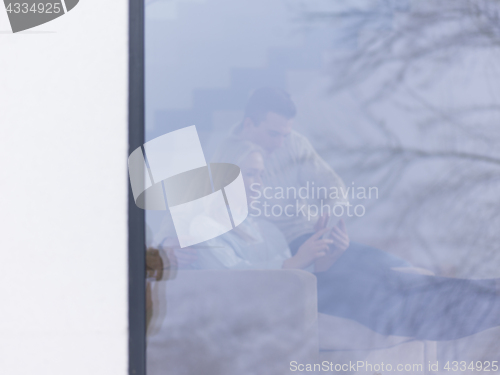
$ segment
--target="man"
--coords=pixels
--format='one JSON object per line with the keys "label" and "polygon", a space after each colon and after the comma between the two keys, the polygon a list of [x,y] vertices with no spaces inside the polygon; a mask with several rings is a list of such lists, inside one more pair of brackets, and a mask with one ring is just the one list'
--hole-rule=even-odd
{"label": "man", "polygon": [[[333,211],[337,205],[343,211],[348,201],[341,196],[346,186],[335,172],[317,153],[307,139],[293,129],[293,120],[296,114],[296,107],[288,94],[282,90],[268,87],[256,90],[250,97],[246,106],[243,121],[233,129],[232,134],[224,142],[232,142],[236,139],[242,139],[253,142],[266,151],[265,164],[266,169],[263,178],[264,190],[259,204],[252,205],[249,215],[262,215],[275,223],[285,236],[293,251],[315,231],[315,225],[320,217],[334,216]],[[332,187],[337,194],[331,194]],[[347,237],[344,232],[343,241]],[[224,143],[219,148],[224,148]],[[256,189],[255,194],[259,194]]]}

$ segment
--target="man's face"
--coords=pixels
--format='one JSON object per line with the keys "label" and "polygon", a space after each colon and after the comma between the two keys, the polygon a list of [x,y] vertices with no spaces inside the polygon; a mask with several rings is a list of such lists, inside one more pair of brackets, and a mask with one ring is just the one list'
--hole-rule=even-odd
{"label": "man's face", "polygon": [[269,112],[264,119],[258,125],[249,119],[246,119],[245,126],[252,141],[270,153],[281,147],[286,137],[291,133],[292,125],[292,120],[273,112]]}

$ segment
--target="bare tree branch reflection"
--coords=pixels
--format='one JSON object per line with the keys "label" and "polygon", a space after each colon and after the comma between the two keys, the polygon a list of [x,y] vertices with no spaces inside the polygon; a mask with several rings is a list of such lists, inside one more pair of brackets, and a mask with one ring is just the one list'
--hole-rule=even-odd
{"label": "bare tree branch reflection", "polygon": [[[357,140],[344,139],[342,133],[332,129],[328,135],[316,133],[315,137],[322,145],[324,154],[342,161],[343,174],[366,181],[377,181],[389,212],[379,225],[387,234],[387,228],[392,227],[394,236],[403,236],[425,252],[427,266],[434,265],[435,272],[451,276],[495,276],[499,266],[500,214],[500,151],[498,146],[500,139],[500,93],[494,82],[498,79],[500,55],[500,0],[446,0],[411,2],[386,0],[357,7],[351,2],[331,10],[316,11],[304,7],[303,16],[308,25],[330,25],[341,31],[344,42],[355,42],[356,48],[336,54],[331,63],[331,94],[352,93],[358,100],[366,132],[362,129]],[[450,86],[450,71],[465,79],[470,76],[470,82]],[[478,74],[488,78],[481,89],[473,85]]]}

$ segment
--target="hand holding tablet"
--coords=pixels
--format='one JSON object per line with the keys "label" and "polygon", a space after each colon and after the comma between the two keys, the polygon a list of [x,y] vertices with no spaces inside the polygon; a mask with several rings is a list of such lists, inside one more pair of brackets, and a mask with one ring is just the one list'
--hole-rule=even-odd
{"label": "hand holding tablet", "polygon": [[[325,229],[329,228],[323,237],[334,241],[329,245],[329,250],[326,255],[315,262],[315,272],[323,272],[330,268],[349,246],[350,242],[343,219],[334,216],[334,217],[323,216],[318,221],[315,227],[322,225],[326,225]],[[335,225],[327,225],[326,220],[329,220],[328,224],[335,223]]]}

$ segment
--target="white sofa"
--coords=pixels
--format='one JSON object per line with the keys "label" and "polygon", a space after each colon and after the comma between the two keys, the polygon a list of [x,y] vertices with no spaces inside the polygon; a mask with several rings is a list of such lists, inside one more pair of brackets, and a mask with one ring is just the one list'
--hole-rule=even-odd
{"label": "white sofa", "polygon": [[289,362],[295,360],[303,362],[314,361],[318,354],[317,325],[316,279],[311,273],[295,270],[257,271],[180,271],[174,279],[152,283],[154,314],[148,331],[147,366],[147,375],[194,374],[206,375],[283,374],[288,367]]}

